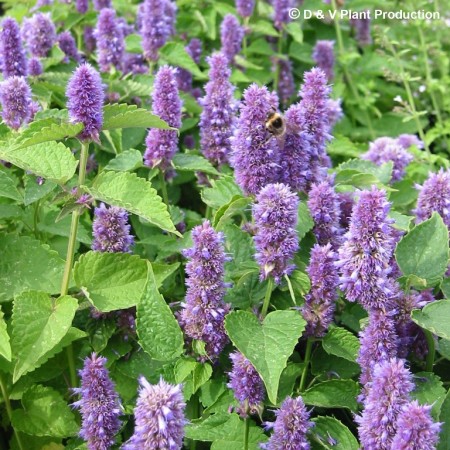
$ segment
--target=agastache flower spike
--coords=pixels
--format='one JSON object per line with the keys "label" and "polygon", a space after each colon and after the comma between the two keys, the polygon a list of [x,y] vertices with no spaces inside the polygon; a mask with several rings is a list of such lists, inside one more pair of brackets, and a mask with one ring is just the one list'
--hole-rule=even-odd
{"label": "agastache flower spike", "polygon": [[121,208],[112,206],[108,208],[101,202],[100,207],[95,208],[93,226],[93,238],[92,249],[101,252],[130,252],[130,247],[134,244],[134,239],[130,232],[130,226],[128,223],[128,213]]}
{"label": "agastache flower spike", "polygon": [[232,389],[235,397],[241,403],[237,411],[244,419],[250,414],[256,414],[261,413],[262,405],[265,394],[263,382],[258,373],[249,360],[243,356],[240,352],[234,352],[229,355],[232,362],[232,369],[229,375],[230,381],[227,386]]}
{"label": "agastache flower spike", "polygon": [[397,139],[397,143],[406,149],[414,145],[415,146],[419,149],[422,149],[424,146],[423,142],[415,135],[409,134],[401,134]]}
{"label": "agastache flower spike", "polygon": [[279,72],[278,93],[280,98],[280,102],[284,105],[288,104],[289,101],[295,92],[295,86],[292,68],[292,62],[288,59],[281,59],[281,57],[278,61],[279,68]]}
{"label": "agastache flower spike", "polygon": [[56,35],[55,26],[51,19],[50,15],[47,13],[38,13],[25,21],[24,26],[26,30],[25,35],[27,46],[32,56],[43,57],[47,56],[56,40]]}
{"label": "agastache flower spike", "polygon": [[260,444],[261,448],[268,450],[284,450],[288,449],[309,450],[310,446],[306,436],[308,432],[315,424],[309,420],[310,414],[307,410],[301,397],[293,398],[287,397],[282,404],[280,408],[276,413],[276,419],[274,423],[266,423],[267,428],[273,428],[274,431],[267,444]]}
{"label": "agastache flower spike", "polygon": [[404,405],[399,413],[396,425],[397,431],[392,441],[391,450],[435,450],[439,440],[439,432],[443,423],[435,423],[431,416],[431,405],[421,405],[415,400]]}
{"label": "agastache flower spike", "polygon": [[[155,78],[152,97],[153,101],[152,109],[154,113],[167,122],[169,126],[176,128],[181,128],[181,109],[182,103],[179,97],[179,93],[175,76],[176,70],[168,66],[163,66],[158,71]],[[178,148],[178,135],[176,130],[163,130],[153,128],[149,130],[146,140],[146,150],[144,156],[144,163],[149,167],[158,167],[163,171],[171,167],[171,161]]]}
{"label": "agastache flower spike", "polygon": [[103,122],[103,110],[102,110],[104,95],[101,79],[99,73],[90,65],[86,63],[81,65],[76,69],[67,86],[66,95],[68,99],[67,105],[71,122],[75,123],[79,122],[83,123],[84,128],[79,137],[82,141],[87,141],[91,140],[98,141]]}
{"label": "agastache flower spike", "polygon": [[371,20],[369,17],[367,18],[362,17],[357,19],[350,19],[350,22],[355,31],[355,37],[358,44],[361,47],[369,45],[372,43],[371,32],[370,33]]}
{"label": "agastache flower spike", "polygon": [[278,99],[275,93],[270,93],[266,87],[259,87],[253,84],[244,91],[244,98],[240,105],[240,114],[237,124],[237,129],[232,141],[232,163],[235,169],[236,182],[246,194],[256,195],[265,185],[278,181],[278,145],[276,139],[266,129],[265,124],[269,113],[278,109]]}
{"label": "agastache flower spike", "polygon": [[158,384],[154,385],[150,384],[143,376],[138,380],[141,385],[137,402],[134,412],[135,420],[135,431],[131,438],[123,445],[123,450],[180,450],[182,447],[182,443],[184,435],[184,427],[187,422],[185,418],[184,410],[186,405],[184,401],[182,392],[181,385],[172,385],[167,383],[161,378]]}
{"label": "agastache flower spike", "polygon": [[324,71],[326,75],[329,83],[333,80],[334,76],[334,66],[335,62],[334,49],[334,41],[328,40],[319,40],[316,44],[313,51],[312,58],[316,63],[318,67]]}
{"label": "agastache flower spike", "polygon": [[84,362],[84,368],[79,371],[81,378],[81,388],[73,388],[74,393],[81,395],[81,399],[71,405],[80,410],[82,417],[82,424],[80,435],[86,442],[89,450],[107,450],[115,443],[115,436],[119,431],[121,424],[119,417],[121,413],[121,405],[113,383],[110,379],[108,371],[105,366],[107,360],[103,357],[97,356],[94,352],[91,357],[87,357]]}
{"label": "agastache flower spike", "polygon": [[2,70],[4,78],[7,78],[13,76],[27,76],[27,63],[25,53],[22,44],[19,25],[17,23],[13,18],[7,17],[2,21],[2,30],[0,34],[0,54],[2,61]]}
{"label": "agastache flower spike", "polygon": [[294,6],[293,0],[273,0],[272,3],[274,11],[274,22],[275,26],[278,30],[282,30],[284,26],[292,20],[289,13],[290,9]]}
{"label": "agastache flower spike", "polygon": [[85,14],[88,10],[89,8],[89,0],[76,0],[76,8],[77,12],[81,14]]}
{"label": "agastache flower spike", "polygon": [[116,13],[113,9],[107,8],[103,8],[100,12],[95,32],[95,36],[97,41],[97,57],[100,69],[103,72],[108,72],[114,65],[117,69],[121,68],[125,47],[123,32],[116,20]]}
{"label": "agastache flower spike", "polygon": [[97,11],[101,11],[101,9],[106,8],[110,8],[112,7],[112,3],[111,0],[93,0],[94,8]]}
{"label": "agastache flower spike", "polygon": [[441,168],[438,173],[430,173],[429,177],[422,186],[416,185],[416,188],[419,189],[419,194],[416,209],[413,211],[417,217],[416,222],[419,223],[430,218],[433,212],[438,212],[449,229],[450,227],[450,170],[445,171]]}
{"label": "agastache flower spike", "polygon": [[332,99],[328,99],[326,103],[327,109],[327,117],[329,124],[329,129],[331,130],[337,122],[339,122],[342,118],[344,114],[341,105],[341,101],[340,99],[336,100]]}
{"label": "agastache flower spike", "polygon": [[392,221],[387,217],[390,209],[390,204],[386,199],[386,193],[374,187],[369,191],[362,191],[359,199],[353,210],[349,230],[344,236],[344,242],[339,251],[339,260],[337,265],[341,273],[341,289],[345,291],[347,299],[352,302],[357,301],[368,310],[372,308],[391,309],[390,299],[393,294],[392,286],[387,277],[391,271],[390,262],[394,250],[395,238],[391,225]]}
{"label": "agastache flower spike", "polygon": [[311,257],[307,272],[311,282],[311,287],[310,291],[305,298],[305,303],[302,309],[302,315],[307,322],[306,333],[307,337],[320,337],[324,336],[329,326],[332,322],[335,308],[335,302],[338,296],[337,291],[339,279],[334,266],[336,259],[336,254],[332,249],[331,245],[320,246],[316,244],[311,251]]}
{"label": "agastache flower spike", "polygon": [[241,50],[242,43],[244,36],[244,30],[240,24],[237,18],[232,14],[227,14],[224,18],[220,28],[221,46],[221,51],[228,59],[231,64],[235,57]]}
{"label": "agastache flower spike", "polygon": [[[192,75],[188,70],[179,68],[176,75],[177,77],[178,88],[185,92],[190,92],[192,89]],[[185,48],[186,52],[190,55],[196,64],[199,64],[202,52],[202,41],[194,37]]]}
{"label": "agastache flower spike", "polygon": [[255,5],[255,0],[236,0],[235,2],[237,11],[240,16],[244,18],[248,18],[252,16]]}
{"label": "agastache flower spike", "polygon": [[85,52],[89,54],[94,52],[96,48],[96,40],[94,34],[94,28],[90,26],[85,26],[83,32],[83,37],[85,48]]}
{"label": "agastache flower spike", "polygon": [[202,153],[215,165],[219,166],[228,162],[231,149],[231,144],[230,139],[233,133],[235,126],[235,112],[237,108],[236,102],[233,96],[234,87],[230,82],[231,71],[228,65],[228,59],[221,53],[215,53],[207,60],[210,66],[210,70],[209,74],[210,80],[205,87],[206,96],[201,100],[203,108],[200,118],[200,139]]}
{"label": "agastache flower spike", "polygon": [[42,64],[38,58],[33,57],[29,59],[28,64],[28,72],[30,76],[38,76],[42,74],[43,72],[43,68]]}
{"label": "agastache flower spike", "polygon": [[282,277],[291,273],[295,267],[291,262],[295,253],[299,247],[298,237],[296,230],[299,200],[296,194],[291,191],[288,186],[280,183],[266,185],[256,197],[256,202],[253,207],[253,214],[257,231],[254,239],[256,251],[255,257],[260,267],[260,279],[262,280],[273,277],[276,284],[280,283]]}
{"label": "agastache flower spike", "polygon": [[405,361],[401,359],[394,358],[384,361],[374,367],[373,380],[369,389],[369,393],[364,404],[364,409],[361,415],[356,417],[361,445],[363,449],[392,450],[392,442],[397,430],[397,420],[400,412],[409,399],[409,395],[414,387],[411,373],[405,366]]}
{"label": "agastache flower spike", "polygon": [[76,45],[75,39],[69,31],[65,31],[58,35],[58,43],[60,48],[66,56],[65,61],[69,63],[69,57],[78,63],[81,59]]}
{"label": "agastache flower spike", "polygon": [[2,108],[2,117],[5,124],[15,130],[28,123],[31,117],[31,89],[24,77],[18,77],[14,76],[8,78],[0,84],[0,101]]}
{"label": "agastache flower spike", "polygon": [[186,301],[180,315],[180,324],[189,338],[204,341],[207,355],[210,359],[217,358],[228,341],[224,326],[224,318],[231,308],[224,301],[225,290],[224,277],[224,266],[226,259],[223,243],[224,237],[222,233],[217,233],[211,226],[208,220],[192,230],[193,247],[185,251],[184,255],[190,259],[186,267],[186,272],[189,276],[186,282],[187,286]]}

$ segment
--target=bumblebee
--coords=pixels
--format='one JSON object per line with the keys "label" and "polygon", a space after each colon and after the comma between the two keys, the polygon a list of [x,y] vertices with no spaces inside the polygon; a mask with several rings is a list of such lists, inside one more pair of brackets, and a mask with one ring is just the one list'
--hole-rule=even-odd
{"label": "bumblebee", "polygon": [[281,138],[286,132],[286,123],[284,117],[279,113],[275,111],[271,111],[268,116],[265,125],[266,130],[271,133],[274,137]]}

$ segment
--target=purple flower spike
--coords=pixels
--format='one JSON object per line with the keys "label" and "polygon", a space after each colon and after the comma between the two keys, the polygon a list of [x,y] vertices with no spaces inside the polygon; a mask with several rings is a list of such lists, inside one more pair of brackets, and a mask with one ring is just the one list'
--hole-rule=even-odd
{"label": "purple flower spike", "polygon": [[[193,87],[192,84],[192,75],[189,71],[180,68],[177,72],[177,81],[179,89],[185,92],[191,92]],[[199,64],[202,52],[202,41],[194,37],[185,48],[186,52],[190,55],[196,64]]]}
{"label": "purple flower spike", "polygon": [[42,74],[43,72],[43,68],[42,64],[38,58],[29,58],[28,65],[28,72],[30,76],[38,76]]}
{"label": "purple flower spike", "polygon": [[371,143],[367,152],[360,157],[367,160],[368,160],[379,166],[387,162],[393,162],[392,182],[400,181],[405,176],[405,169],[414,159],[412,155],[402,146],[396,140],[391,138],[384,137],[376,139],[373,143]]}
{"label": "purple flower spike", "polygon": [[219,166],[228,162],[231,151],[231,144],[230,139],[233,134],[235,126],[235,114],[237,107],[236,101],[233,96],[234,87],[230,82],[231,71],[228,65],[228,59],[221,53],[216,53],[211,57],[207,59],[210,66],[210,70],[209,74],[210,80],[205,87],[206,96],[201,100],[203,108],[200,118],[200,123],[201,149],[203,153],[214,165]]}
{"label": "purple flower spike", "polygon": [[76,0],[76,8],[77,12],[81,14],[85,14],[88,10],[89,8],[89,0]]}
{"label": "purple flower spike", "polygon": [[118,252],[130,252],[130,248],[134,243],[134,239],[130,232],[130,226],[128,223],[128,213],[121,208],[112,206],[108,208],[101,202],[100,207],[95,208],[95,215],[93,223],[93,235],[94,239],[92,245],[93,251],[117,253]]}
{"label": "purple flower spike", "polygon": [[415,146],[419,149],[421,149],[424,147],[424,143],[415,135],[409,134],[401,134],[397,139],[397,143],[401,146],[406,149],[414,145]]}
{"label": "purple flower spike", "polygon": [[56,35],[55,26],[51,19],[50,14],[46,13],[38,13],[26,20],[24,24],[25,32],[25,39],[29,50],[32,56],[43,57],[47,56],[56,40]]}
{"label": "purple flower spike", "polygon": [[408,402],[409,394],[414,387],[411,373],[405,366],[405,361],[401,359],[393,358],[375,366],[373,375],[373,379],[364,405],[364,409],[361,415],[356,417],[361,445],[363,449],[391,450],[396,447],[392,447],[392,441],[396,433],[397,427],[397,418],[404,405]]}
{"label": "purple flower spike", "polygon": [[186,335],[190,338],[204,342],[207,355],[211,360],[217,358],[228,341],[224,326],[224,318],[231,308],[223,300],[225,295],[224,272],[224,266],[226,259],[223,243],[224,237],[222,233],[217,233],[211,226],[208,220],[192,230],[193,247],[185,251],[184,255],[190,259],[186,267],[186,272],[189,276],[186,282],[187,286],[186,302],[180,315],[180,323]]}
{"label": "purple flower spike", "polygon": [[370,17],[366,18],[362,17],[357,19],[350,19],[350,22],[355,31],[355,37],[357,42],[360,47],[363,47],[371,44],[372,42],[370,27],[371,25],[371,21]]}
{"label": "purple flower spike", "polygon": [[81,378],[81,388],[73,388],[74,393],[81,395],[81,399],[71,405],[80,410],[82,417],[82,424],[80,435],[86,442],[89,450],[105,450],[110,448],[115,442],[115,436],[119,431],[121,424],[119,417],[121,413],[121,405],[113,383],[110,379],[108,371],[105,366],[107,361],[106,358],[98,356],[94,353],[85,359],[83,369],[79,371]]}
{"label": "purple flower spike", "polygon": [[81,59],[77,47],[75,40],[72,35],[69,31],[65,31],[58,35],[58,43],[60,48],[66,56],[66,62],[69,62],[69,59],[72,59],[78,63]]}
{"label": "purple flower spike", "polygon": [[114,65],[117,69],[121,68],[125,47],[123,32],[116,20],[116,13],[113,9],[107,8],[103,8],[100,12],[95,32],[95,36],[97,41],[97,57],[100,69],[103,72],[108,72]]}
{"label": "purple flower spike", "polygon": [[386,199],[386,193],[373,187],[371,191],[363,191],[353,210],[349,230],[344,237],[344,242],[339,251],[339,260],[337,265],[341,273],[341,289],[345,291],[347,299],[352,302],[357,301],[368,310],[373,308],[390,310],[391,306],[390,300],[395,293],[387,277],[391,273],[390,261],[395,247],[395,237],[391,225],[392,221],[387,217],[390,209],[390,204]]}
{"label": "purple flower spike", "polygon": [[76,69],[67,86],[66,95],[68,99],[67,105],[70,119],[73,123],[81,122],[85,127],[78,137],[83,141],[90,140],[98,141],[103,122],[103,110],[102,110],[104,95],[101,79],[99,73],[90,65],[86,63],[81,65]]}
{"label": "purple flower spike", "polygon": [[182,447],[182,443],[184,435],[184,427],[187,422],[185,418],[184,411],[186,405],[182,394],[181,385],[172,385],[167,383],[161,378],[158,384],[154,385],[151,384],[142,376],[139,381],[141,386],[135,410],[134,409],[135,421],[135,431],[131,438],[123,445],[123,450],[139,450],[143,449],[152,450],[180,450]]}
{"label": "purple flower spike", "polygon": [[292,68],[292,62],[288,59],[279,59],[278,63],[279,65],[279,74],[278,93],[280,98],[280,102],[284,105],[287,105],[295,92],[295,86]]}
{"label": "purple flower spike", "polygon": [[328,40],[319,40],[316,44],[313,51],[312,58],[316,63],[318,67],[324,71],[326,75],[329,83],[333,80],[334,76],[334,66],[335,62],[334,49],[334,41]]}
{"label": "purple flower spike", "polygon": [[96,40],[94,34],[94,28],[90,26],[85,26],[83,32],[83,36],[85,48],[85,53],[90,54],[94,52],[96,48]]}
{"label": "purple flower spike", "polygon": [[237,411],[241,417],[246,418],[250,414],[260,414],[262,409],[262,405],[265,395],[263,382],[258,373],[249,360],[244,357],[241,353],[236,351],[230,354],[230,358],[232,362],[232,369],[229,374],[230,382],[226,385],[232,389],[235,397],[241,403]]}
{"label": "purple flower spike", "polygon": [[421,405],[415,400],[404,405],[399,413],[396,426],[397,431],[392,441],[391,450],[435,450],[439,439],[439,434],[442,423],[434,423],[431,414],[431,405]]}
{"label": "purple flower spike", "polygon": [[227,14],[224,18],[220,28],[221,44],[221,51],[228,59],[230,63],[233,62],[234,58],[241,50],[242,43],[244,36],[244,30],[240,24],[237,18],[232,14]]}
{"label": "purple flower spike", "polygon": [[256,202],[253,207],[253,214],[257,231],[254,239],[256,251],[255,257],[260,267],[260,277],[262,281],[270,276],[274,278],[275,283],[279,284],[283,275],[289,275],[295,268],[291,261],[299,247],[298,237],[296,230],[299,200],[296,194],[291,191],[288,186],[280,183],[268,185],[262,189],[256,198]]}
{"label": "purple flower spike", "polygon": [[312,249],[310,261],[307,272],[311,281],[311,287],[310,291],[305,298],[305,303],[302,309],[302,315],[307,322],[306,333],[307,337],[320,337],[324,336],[330,324],[332,323],[335,309],[335,302],[338,296],[337,291],[339,279],[334,266],[336,259],[336,254],[332,249],[331,245],[320,246],[316,244]]}
{"label": "purple flower spike", "polygon": [[2,30],[0,34],[0,54],[2,61],[2,70],[4,78],[15,76],[27,76],[27,65],[25,53],[22,44],[19,25],[13,18],[7,17],[2,21]]}
{"label": "purple flower spike", "polygon": [[94,8],[97,11],[101,11],[101,9],[106,8],[111,8],[112,6],[112,1],[110,0],[93,0]]}
{"label": "purple flower spike", "polygon": [[18,77],[14,76],[8,78],[0,84],[0,101],[2,108],[2,117],[5,124],[14,130],[18,130],[23,125],[27,124],[31,117],[31,89],[24,77]]}
{"label": "purple flower spike", "polygon": [[335,124],[341,120],[344,114],[341,105],[341,99],[336,100],[332,99],[328,99],[330,100],[327,100],[327,117],[329,124],[330,131],[334,126]]}
{"label": "purple flower spike", "polygon": [[443,219],[444,223],[450,228],[450,170],[445,171],[442,169],[437,173],[431,173],[421,188],[418,184],[416,187],[419,191],[419,195],[416,209],[413,211],[417,217],[416,222],[419,223],[430,218],[433,212],[439,213]]}
{"label": "purple flower spike", "polygon": [[330,242],[335,250],[341,244],[343,230],[340,225],[340,216],[341,212],[339,195],[335,191],[333,186],[330,180],[326,180],[318,184],[313,185],[309,193],[308,207],[314,222],[314,233],[319,244],[324,245]]}
{"label": "purple flower spike", "polygon": [[255,1],[253,0],[235,0],[236,8],[239,15],[244,18],[248,18],[252,16],[255,5]]}
{"label": "purple flower spike", "polygon": [[[179,95],[176,78],[176,70],[168,66],[163,66],[159,70],[155,78],[152,99],[153,97],[153,113],[157,115],[168,123],[172,127],[177,128],[181,128],[181,108],[182,104]],[[168,170],[171,166],[171,161],[178,148],[178,135],[176,131],[170,130],[162,130],[154,128],[150,129],[146,139],[146,150],[144,156],[144,163],[149,167],[158,167],[162,170]]]}
{"label": "purple flower spike", "polygon": [[278,109],[278,99],[275,93],[270,93],[266,87],[259,87],[253,83],[244,93],[243,101],[240,105],[240,116],[237,123],[237,129],[232,141],[232,163],[235,169],[236,182],[246,194],[256,195],[265,185],[278,181],[278,144],[275,138],[266,129],[265,124],[270,113]]}
{"label": "purple flower spike", "polygon": [[282,30],[284,26],[292,20],[289,14],[290,9],[295,6],[293,0],[272,0],[272,3],[274,11],[274,22],[275,26],[278,30]]}
{"label": "purple flower spike", "polygon": [[151,61],[157,61],[159,57],[158,51],[166,42],[173,30],[173,24],[170,23],[170,16],[166,14],[169,0],[144,0],[143,6],[140,17],[141,25],[140,30],[142,38],[142,45],[144,52],[144,56]]}
{"label": "purple flower spike", "polygon": [[308,432],[315,424],[309,420],[310,414],[307,410],[301,397],[293,398],[287,397],[282,404],[280,408],[276,413],[276,421],[272,424],[268,422],[267,427],[273,427],[274,432],[267,444],[261,444],[261,448],[268,450],[284,450],[288,449],[309,450],[310,446],[306,436]]}

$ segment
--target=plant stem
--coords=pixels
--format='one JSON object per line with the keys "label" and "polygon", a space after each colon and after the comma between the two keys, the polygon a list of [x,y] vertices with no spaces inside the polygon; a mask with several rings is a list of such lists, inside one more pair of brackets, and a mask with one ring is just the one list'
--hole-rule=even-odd
{"label": "plant stem", "polygon": [[312,349],[313,340],[310,338],[308,338],[306,347],[304,363],[304,368],[302,373],[299,387],[299,391],[300,393],[304,391],[305,387],[306,380],[306,376],[308,371],[311,355]]}
{"label": "plant stem", "polygon": [[[10,423],[12,419],[12,409],[5,381],[1,372],[0,373],[0,388],[5,404],[5,406]],[[18,432],[13,428],[14,429],[14,433],[16,437],[17,443],[20,450],[24,449]]]}
{"label": "plant stem", "polygon": [[268,281],[267,288],[261,312],[262,319],[266,316],[269,307],[271,295],[274,283],[273,278],[269,276]]}
{"label": "plant stem", "polygon": [[434,338],[432,333],[428,330],[423,329],[424,334],[427,342],[428,348],[428,353],[426,359],[426,366],[425,370],[428,372],[432,372],[433,370],[434,361],[435,357],[435,343]]}
{"label": "plant stem", "polygon": [[[73,211],[67,252],[61,289],[61,296],[67,295],[69,286],[73,263],[75,250],[77,232],[80,214],[80,211],[77,209]],[[82,142],[81,149],[78,180],[77,187],[78,187],[84,184],[86,173],[86,167],[88,156],[89,146],[89,142]],[[69,366],[71,386],[74,387],[77,385],[77,380],[73,350],[72,345],[69,345],[66,350]]]}
{"label": "plant stem", "polygon": [[166,183],[164,171],[160,170],[159,173],[159,178],[162,195],[164,202],[167,206],[168,207],[170,206]]}
{"label": "plant stem", "polygon": [[285,278],[287,282],[291,298],[293,302],[294,306],[298,305],[296,303],[296,301],[295,296],[291,282],[288,275],[285,275]]}
{"label": "plant stem", "polygon": [[282,47],[284,35],[284,31],[282,29],[280,32],[280,36],[278,39],[278,46],[276,62],[274,78],[273,87],[274,92],[278,92],[279,77],[280,71],[280,67],[279,63],[278,58],[282,53]]}
{"label": "plant stem", "polygon": [[244,450],[248,450],[249,433],[250,423],[249,425],[249,420],[247,417],[244,422],[245,422],[244,437]]}
{"label": "plant stem", "polygon": [[244,57],[247,57],[247,33],[250,17],[246,17],[243,22],[244,28],[243,47],[243,53]]}

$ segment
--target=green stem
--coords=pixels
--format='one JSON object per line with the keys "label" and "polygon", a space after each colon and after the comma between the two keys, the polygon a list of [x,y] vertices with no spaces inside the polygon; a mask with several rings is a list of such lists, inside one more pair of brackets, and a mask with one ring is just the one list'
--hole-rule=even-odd
{"label": "green stem", "polygon": [[278,59],[280,57],[278,56],[282,54],[282,47],[284,35],[283,29],[280,33],[280,37],[278,39],[278,47],[276,64],[274,78],[273,86],[273,90],[276,92],[278,91],[279,77],[280,71],[280,67]]}
{"label": "green stem", "polygon": [[285,275],[285,278],[287,282],[290,295],[294,305],[295,306],[297,305],[296,302],[295,296],[292,285],[291,283],[288,275]]}
{"label": "green stem", "polygon": [[433,335],[430,331],[423,329],[427,343],[428,347],[428,351],[426,359],[426,366],[425,370],[428,372],[432,372],[433,370],[434,361],[435,357],[435,341]]}
{"label": "green stem", "polygon": [[163,171],[161,169],[159,172],[159,178],[162,195],[164,202],[167,206],[168,207],[170,206],[166,183],[165,179],[165,175]]}
{"label": "green stem", "polygon": [[243,22],[244,28],[243,47],[243,54],[246,58],[247,56],[247,38],[248,34],[247,33],[250,17],[246,17]]}
{"label": "green stem", "polygon": [[249,436],[250,423],[248,418],[246,418],[244,422],[245,422],[244,437],[244,450],[248,450]]}
{"label": "green stem", "polygon": [[299,387],[299,391],[300,393],[304,391],[305,387],[306,380],[306,376],[308,371],[311,355],[312,349],[313,340],[310,338],[308,338],[306,347],[304,363],[304,368],[302,373]]}
{"label": "green stem", "polygon": [[[77,209],[73,211],[67,252],[61,289],[61,296],[67,295],[69,287],[70,279],[73,265],[76,241],[77,232],[80,214],[80,211]],[[87,160],[88,159],[89,143],[84,141],[81,146],[78,181],[77,186],[83,185],[85,181]],[[66,349],[66,353],[69,364],[70,380],[72,388],[77,385],[77,379],[75,367],[75,363],[72,345],[69,345]]]}
{"label": "green stem", "polygon": [[[1,372],[0,373],[0,388],[5,404],[5,406],[10,423],[12,419],[12,409],[5,381]],[[24,448],[22,444],[21,439],[18,432],[13,428],[14,429],[14,433],[16,437],[17,443],[20,450],[23,450]]]}
{"label": "green stem", "polygon": [[205,213],[205,217],[208,221],[209,220],[212,218],[212,210],[211,206],[207,205]]}
{"label": "green stem", "polygon": [[273,288],[274,282],[272,277],[269,277],[268,280],[267,288],[265,296],[261,313],[262,318],[265,318],[266,315],[269,307],[271,295]]}

